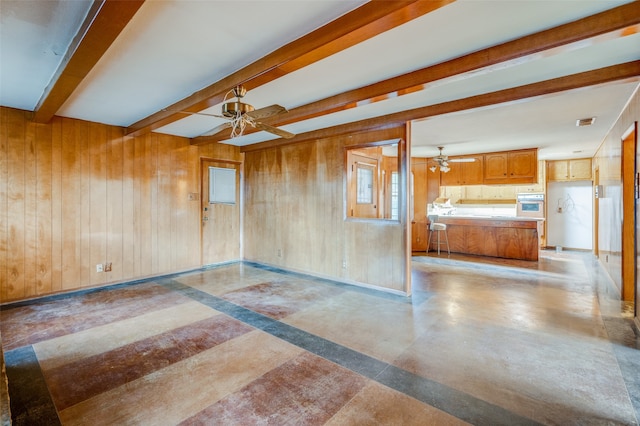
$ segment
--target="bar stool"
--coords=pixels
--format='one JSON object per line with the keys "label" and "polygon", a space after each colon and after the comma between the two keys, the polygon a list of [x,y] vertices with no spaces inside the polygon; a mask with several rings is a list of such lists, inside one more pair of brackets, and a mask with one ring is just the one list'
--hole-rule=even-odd
{"label": "bar stool", "polygon": [[[437,247],[438,257],[440,254],[440,244],[446,244],[447,246],[448,253],[450,256],[450,250],[447,232],[447,224],[437,222],[438,218],[438,215],[427,215],[430,223],[429,228],[430,233],[428,241],[427,250],[428,252],[430,247],[431,238],[434,232],[437,233]],[[445,242],[441,242],[440,232],[444,232]]]}

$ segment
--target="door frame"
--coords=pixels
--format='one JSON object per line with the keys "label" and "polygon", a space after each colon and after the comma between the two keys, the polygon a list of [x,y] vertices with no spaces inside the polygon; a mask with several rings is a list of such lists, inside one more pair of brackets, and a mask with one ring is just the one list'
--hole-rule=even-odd
{"label": "door frame", "polygon": [[633,125],[624,134],[621,139],[622,165],[622,237],[622,280],[621,297],[623,301],[635,303],[636,271],[636,241],[635,237],[636,221],[636,199],[635,195],[636,179],[636,143]]}
{"label": "door frame", "polygon": [[[599,190],[600,180],[600,173],[599,166],[594,167],[594,199],[593,210],[594,214],[593,217],[594,224],[593,229],[594,227],[593,239],[594,255],[597,259],[600,257],[599,242],[599,205],[600,201],[599,199],[602,195]],[[595,191],[598,190],[598,197],[595,197]]]}
{"label": "door frame", "polygon": [[204,221],[204,212],[203,205],[205,197],[203,181],[205,173],[208,175],[208,167],[206,164],[210,162],[221,164],[227,164],[234,165],[237,170],[239,177],[237,183],[239,191],[238,199],[239,229],[238,239],[239,249],[239,261],[244,258],[243,246],[244,247],[243,241],[244,195],[244,163],[241,161],[223,159],[212,157],[200,157],[199,184],[200,190],[199,224],[200,266],[210,265],[204,263],[204,231],[203,227]]}

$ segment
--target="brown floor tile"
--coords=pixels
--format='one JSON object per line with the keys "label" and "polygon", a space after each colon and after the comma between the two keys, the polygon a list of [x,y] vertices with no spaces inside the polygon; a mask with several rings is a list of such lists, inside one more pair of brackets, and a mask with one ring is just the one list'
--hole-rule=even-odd
{"label": "brown floor tile", "polygon": [[224,299],[275,319],[281,319],[312,305],[326,298],[341,294],[344,290],[328,286],[318,286],[304,280],[286,279],[281,279],[262,283],[226,293],[220,296]]}
{"label": "brown floor tile", "polygon": [[283,425],[322,425],[330,418],[356,394],[362,389],[366,382],[365,378],[316,356],[305,353],[271,371],[242,389],[181,423],[185,425],[209,425],[213,424],[236,425],[262,424]]}
{"label": "brown floor tile", "polygon": [[154,283],[145,283],[137,285],[88,293],[14,308],[3,308],[0,312],[0,324],[3,341],[3,347],[5,351],[19,347],[117,321],[190,301],[191,300]]}

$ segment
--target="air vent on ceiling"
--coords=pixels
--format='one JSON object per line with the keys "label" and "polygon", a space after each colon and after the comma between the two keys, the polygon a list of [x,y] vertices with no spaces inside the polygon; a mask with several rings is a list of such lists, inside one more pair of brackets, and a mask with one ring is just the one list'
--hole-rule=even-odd
{"label": "air vent on ceiling", "polygon": [[590,117],[592,118],[586,118],[578,119],[576,122],[576,126],[578,126],[579,127],[592,125],[595,121],[595,117]]}

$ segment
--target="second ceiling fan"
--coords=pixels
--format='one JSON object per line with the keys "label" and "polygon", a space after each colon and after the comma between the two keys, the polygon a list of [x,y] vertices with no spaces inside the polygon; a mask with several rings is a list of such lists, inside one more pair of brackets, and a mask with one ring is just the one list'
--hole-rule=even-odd
{"label": "second ceiling fan", "polygon": [[439,154],[431,159],[437,164],[429,168],[433,172],[437,171],[438,166],[442,172],[446,173],[450,171],[449,163],[453,163],[474,162],[476,158],[457,158],[451,159],[446,155],[444,155],[442,151],[443,151],[444,147],[437,147],[439,151]]}

